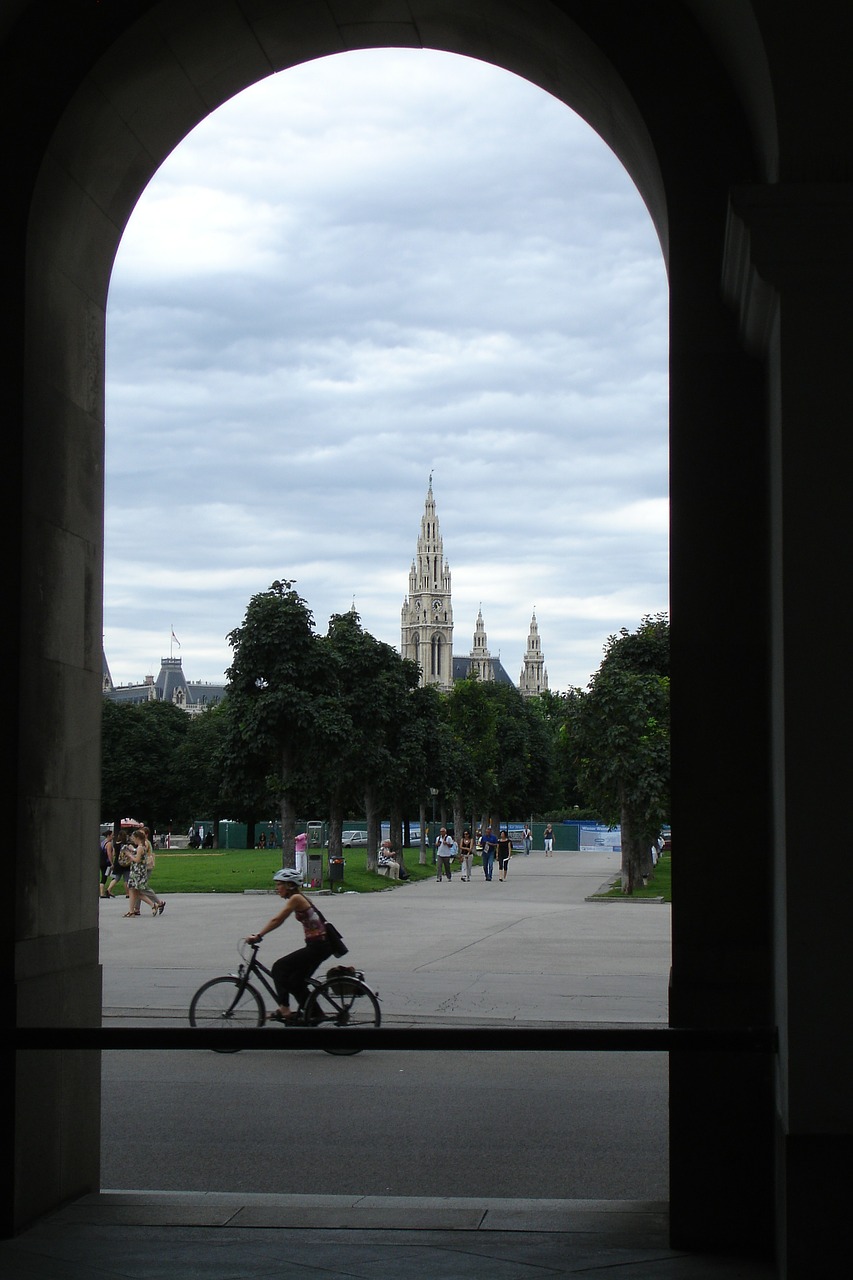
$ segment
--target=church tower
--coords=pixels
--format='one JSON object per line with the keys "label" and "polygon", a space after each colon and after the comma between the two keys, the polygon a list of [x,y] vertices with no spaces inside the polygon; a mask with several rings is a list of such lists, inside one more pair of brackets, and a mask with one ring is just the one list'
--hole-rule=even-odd
{"label": "church tower", "polygon": [[444,555],[430,477],[416,554],[410,569],[408,595],[404,601],[401,613],[401,655],[416,662],[421,669],[421,685],[433,684],[443,691],[449,691],[453,684],[453,622],[451,598],[451,574]]}
{"label": "church tower", "polygon": [[481,609],[479,609],[470,657],[469,672],[475,672],[479,680],[485,682],[494,681],[495,677],[493,664],[487,644],[487,638],[484,627],[484,622]]}
{"label": "church tower", "polygon": [[523,696],[528,697],[536,696],[548,690],[548,679],[541,648],[538,626],[534,609],[532,617],[523,667],[519,682],[519,689]]}

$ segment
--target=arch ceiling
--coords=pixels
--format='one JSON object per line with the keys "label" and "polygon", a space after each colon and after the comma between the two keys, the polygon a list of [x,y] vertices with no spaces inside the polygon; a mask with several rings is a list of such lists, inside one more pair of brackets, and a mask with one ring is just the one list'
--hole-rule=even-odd
{"label": "arch ceiling", "polygon": [[[105,287],[112,256],[137,199],[157,167],[188,132],[226,100],[264,77],[315,57],[370,47],[427,47],[487,61],[528,79],[570,106],[594,128],[625,165],[647,205],[666,255],[668,232],[664,189],[655,151],[638,107],[616,70],[574,22],[545,0],[522,6],[495,0],[441,6],[413,3],[332,2],[328,4],[239,4],[231,0],[209,0],[189,5],[157,4],[106,51],[74,98],[53,138],[39,184],[40,201],[35,202],[49,237],[38,250],[65,249],[74,258],[99,260],[90,284],[97,294]],[[59,203],[78,207],[73,222],[79,232],[101,243],[71,243],[55,215]]]}

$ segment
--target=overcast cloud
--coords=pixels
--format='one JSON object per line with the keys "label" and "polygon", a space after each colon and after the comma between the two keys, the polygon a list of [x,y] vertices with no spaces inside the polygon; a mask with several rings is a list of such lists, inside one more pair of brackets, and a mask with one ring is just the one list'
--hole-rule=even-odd
{"label": "overcast cloud", "polygon": [[491,651],[517,681],[534,606],[552,689],[587,685],[608,635],[668,606],[667,297],[664,264],[650,219],[628,176],[600,139],[566,107],[517,77],[456,55],[403,50],[352,53],[307,64],[256,85],[204,121],[165,162],[136,207],[116,257],[108,308],[105,649],[114,682],[135,682],[157,671],[175,630],[188,679],[220,679],[231,658],[225,635],[242,622],[249,599],[277,578],[292,578],[324,633],[331,614],[355,606],[370,633],[400,647],[400,616],[430,473],[452,581],[456,653],[468,653],[481,604]]}

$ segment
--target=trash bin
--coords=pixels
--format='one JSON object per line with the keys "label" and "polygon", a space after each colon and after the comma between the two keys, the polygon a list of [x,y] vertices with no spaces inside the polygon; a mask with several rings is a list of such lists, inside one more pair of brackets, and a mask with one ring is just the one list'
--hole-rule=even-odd
{"label": "trash bin", "polygon": [[307,880],[310,888],[322,888],[322,852],[309,853],[307,857]]}
{"label": "trash bin", "polygon": [[343,884],[345,863],[343,858],[331,857],[328,859],[329,881],[330,890],[335,884]]}

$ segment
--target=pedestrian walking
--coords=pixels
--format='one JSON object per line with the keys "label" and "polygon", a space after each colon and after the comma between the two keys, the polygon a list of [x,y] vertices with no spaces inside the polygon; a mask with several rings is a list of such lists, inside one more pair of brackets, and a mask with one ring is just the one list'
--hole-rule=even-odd
{"label": "pedestrian walking", "polygon": [[129,853],[130,841],[128,834],[120,829],[113,840],[113,851],[111,879],[107,885],[108,896],[115,897],[114,888],[120,883],[124,894],[128,896],[127,882],[129,877],[130,863]]}
{"label": "pedestrian walking", "polygon": [[456,851],[456,844],[452,836],[448,835],[446,828],[442,826],[436,845],[437,871],[437,882],[441,882],[445,873],[449,882],[452,878],[452,861]]}
{"label": "pedestrian walking", "polygon": [[461,867],[461,879],[466,882],[470,882],[471,878],[474,849],[474,843],[470,831],[466,829],[463,833],[459,843],[459,852]]}
{"label": "pedestrian walking", "polygon": [[151,907],[153,916],[161,915],[165,908],[165,901],[158,897],[149,887],[149,877],[155,865],[155,857],[153,848],[145,830],[139,829],[134,831],[131,840],[134,849],[129,854],[131,863],[128,885],[130,907],[127,917],[139,916],[139,902],[144,901]]}
{"label": "pedestrian walking", "polygon": [[502,829],[499,836],[496,847],[499,872],[499,882],[507,880],[509,862],[512,852],[512,844],[506,829]]}
{"label": "pedestrian walking", "polygon": [[115,896],[110,889],[110,884],[114,883],[113,866],[114,853],[112,832],[110,832],[100,842],[99,875],[99,898],[110,899]]}
{"label": "pedestrian walking", "polygon": [[493,832],[489,824],[482,838],[483,862],[483,868],[485,880],[490,882],[493,877],[493,869],[498,841],[497,837]]}

